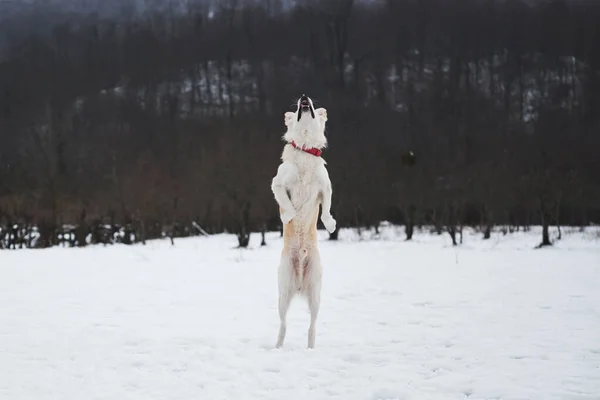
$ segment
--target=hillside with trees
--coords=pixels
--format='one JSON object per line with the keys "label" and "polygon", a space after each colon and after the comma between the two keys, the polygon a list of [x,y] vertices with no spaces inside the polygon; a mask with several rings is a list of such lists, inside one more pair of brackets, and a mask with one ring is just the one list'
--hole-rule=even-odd
{"label": "hillside with trees", "polygon": [[548,226],[598,224],[600,214],[600,3],[587,1],[459,0],[384,0],[364,2],[349,0],[299,0],[290,8],[280,0],[188,1],[175,8],[158,0],[139,13],[125,7],[116,13],[48,8],[44,13],[34,7],[3,17],[0,32],[0,248],[47,247],[63,241],[78,247],[88,243],[139,242],[164,236],[175,237],[228,231],[237,233],[243,247],[250,232],[279,229],[278,209],[269,188],[282,152],[283,115],[303,92],[328,111],[328,147],[324,152],[334,190],[332,212],[340,227],[369,227],[385,220],[404,224],[409,239],[415,225],[430,225],[458,241],[462,226],[478,226],[487,239],[493,226],[501,225],[513,229],[538,224],[545,226],[542,244],[550,244]]}

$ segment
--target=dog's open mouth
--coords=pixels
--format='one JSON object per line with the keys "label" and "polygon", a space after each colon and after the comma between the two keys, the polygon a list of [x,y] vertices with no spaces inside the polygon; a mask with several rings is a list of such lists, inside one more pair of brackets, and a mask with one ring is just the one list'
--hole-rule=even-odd
{"label": "dog's open mouth", "polygon": [[311,104],[311,102],[308,96],[304,95],[302,95],[300,99],[298,112],[297,115],[297,120],[300,121],[301,117],[306,113],[310,112],[311,116],[314,120],[315,114]]}
{"label": "dog's open mouth", "polygon": [[300,105],[301,111],[304,112],[309,112],[310,110],[310,104],[308,100],[309,99],[302,99]]}
{"label": "dog's open mouth", "polygon": [[310,99],[306,95],[302,95],[300,99],[298,117],[297,117],[299,122],[300,120],[302,115],[306,113],[310,112],[312,118],[314,119],[315,117],[314,111],[311,105]]}

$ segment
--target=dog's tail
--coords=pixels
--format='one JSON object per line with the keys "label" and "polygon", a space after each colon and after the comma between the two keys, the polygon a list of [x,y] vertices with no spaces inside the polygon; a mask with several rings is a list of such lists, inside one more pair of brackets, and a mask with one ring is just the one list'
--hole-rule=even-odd
{"label": "dog's tail", "polygon": [[297,290],[300,291],[302,290],[302,285],[304,273],[304,267],[308,254],[308,252],[306,248],[301,248],[299,252],[299,261],[297,271],[296,269],[297,275]]}

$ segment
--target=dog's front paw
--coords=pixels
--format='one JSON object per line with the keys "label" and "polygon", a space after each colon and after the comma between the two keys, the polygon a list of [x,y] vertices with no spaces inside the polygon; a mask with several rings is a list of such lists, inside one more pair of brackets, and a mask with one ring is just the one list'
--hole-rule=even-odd
{"label": "dog's front paw", "polygon": [[295,210],[285,210],[287,211],[283,211],[280,215],[280,218],[283,224],[286,224],[290,222],[295,216]]}
{"label": "dog's front paw", "polygon": [[325,214],[327,215],[322,215],[321,219],[326,229],[330,234],[334,232],[336,228],[336,220],[329,214]]}

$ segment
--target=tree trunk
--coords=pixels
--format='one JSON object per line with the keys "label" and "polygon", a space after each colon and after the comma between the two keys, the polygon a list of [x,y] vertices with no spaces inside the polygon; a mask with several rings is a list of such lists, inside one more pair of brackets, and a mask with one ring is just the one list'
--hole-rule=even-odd
{"label": "tree trunk", "polygon": [[549,214],[545,200],[540,199],[540,213],[542,225],[542,241],[538,247],[540,248],[546,246],[551,246],[552,244],[549,237],[549,225],[550,221]]}
{"label": "tree trunk", "polygon": [[456,227],[456,219],[455,210],[454,206],[450,205],[448,207],[448,212],[447,231],[450,236],[451,237],[453,246],[457,246],[456,235],[457,232]]}
{"label": "tree trunk", "polygon": [[145,219],[141,218],[141,214],[140,214],[139,209],[136,214],[136,225],[137,225],[136,229],[138,233],[138,241],[141,241],[142,245],[146,245],[146,236],[147,238],[146,225],[144,220]]}
{"label": "tree trunk", "polygon": [[486,205],[483,210],[484,220],[484,234],[483,239],[486,240],[490,239],[491,237],[492,221],[491,223],[492,218],[492,214],[491,213],[488,209]]}
{"label": "tree trunk", "polygon": [[126,217],[125,223],[123,227],[123,236],[122,243],[126,245],[130,245],[134,243],[131,237],[133,232],[132,233],[131,224],[131,219],[128,217]]}
{"label": "tree trunk", "polygon": [[406,225],[405,226],[406,241],[408,241],[412,240],[413,235],[414,231],[414,225],[410,222],[407,221]]}
{"label": "tree trunk", "polygon": [[233,119],[235,114],[235,105],[233,97],[234,97],[233,86],[233,62],[231,54],[228,53],[226,59],[226,76],[227,82],[226,86],[227,88],[228,104],[228,112],[229,118]]}
{"label": "tree trunk", "polygon": [[355,226],[357,230],[357,235],[358,233],[359,240],[362,240],[362,225],[360,215],[360,211],[358,206],[356,207],[355,208]]}
{"label": "tree trunk", "polygon": [[557,239],[560,240],[562,239],[562,233],[560,225],[560,218],[559,220],[560,212],[560,204],[561,200],[560,197],[559,197],[556,202],[555,216],[556,226],[558,231],[558,235]]}
{"label": "tree trunk", "polygon": [[212,112],[213,106],[214,105],[212,87],[213,84],[210,78],[211,76],[211,72],[209,66],[209,61],[205,60],[203,64],[204,68],[204,77],[206,90],[205,91],[207,99],[207,107],[209,116]]}
{"label": "tree trunk", "polygon": [[261,246],[266,246],[267,242],[266,244],[266,223],[262,225],[261,234]]}
{"label": "tree trunk", "polygon": [[[53,223],[44,220],[40,222],[38,227],[39,231],[39,235],[37,245],[36,247],[41,248],[45,248],[53,246],[54,242],[54,237],[56,233],[55,227]],[[10,248],[10,240],[7,247]]]}
{"label": "tree trunk", "polygon": [[552,243],[550,242],[549,235],[549,225],[546,221],[548,220],[544,219],[543,224],[542,238],[542,242],[540,245],[540,247],[546,246],[550,246]]}
{"label": "tree trunk", "polygon": [[456,229],[454,225],[449,225],[448,228],[448,232],[452,240],[452,242],[453,246],[457,246],[456,235]]}
{"label": "tree trunk", "polygon": [[414,233],[415,215],[415,207],[411,205],[409,206],[408,206],[405,212],[405,227],[406,241],[411,241]]}
{"label": "tree trunk", "polygon": [[489,223],[487,223],[485,227],[484,234],[483,240],[487,240],[491,238],[491,224]]}
{"label": "tree trunk", "polygon": [[238,239],[238,246],[241,248],[247,248],[249,244],[250,234],[248,227],[249,223],[249,218],[250,204],[249,202],[245,202],[242,209],[240,221],[240,226],[239,231],[237,235]]}
{"label": "tree trunk", "polygon": [[335,241],[339,240],[338,239],[339,228],[338,227],[334,232],[329,234],[329,240]]}
{"label": "tree trunk", "polygon": [[86,221],[86,210],[87,209],[83,208],[80,216],[78,225],[75,231],[75,239],[77,247],[85,247],[87,244],[86,239],[88,231],[88,227]]}
{"label": "tree trunk", "polygon": [[247,248],[249,244],[250,234],[249,232],[246,232],[246,228],[242,228],[242,230],[238,233],[237,238],[238,236],[238,247],[241,248]]}

